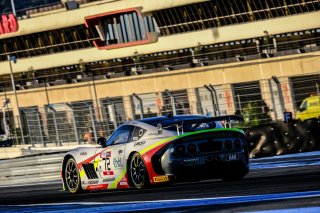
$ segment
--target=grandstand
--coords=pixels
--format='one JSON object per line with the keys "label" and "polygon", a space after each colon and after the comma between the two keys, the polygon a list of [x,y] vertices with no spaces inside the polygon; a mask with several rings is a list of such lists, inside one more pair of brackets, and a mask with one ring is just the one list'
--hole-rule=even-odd
{"label": "grandstand", "polygon": [[[320,74],[320,0],[264,0],[260,1],[248,0],[163,0],[159,1],[149,0],[82,0],[80,1],[64,1],[18,10],[14,15],[9,12],[2,15],[0,31],[0,94],[3,99],[10,99],[7,115],[11,126],[19,138],[18,143],[33,141],[36,143],[81,141],[86,131],[91,130],[96,139],[99,135],[99,131],[108,134],[118,125],[127,120],[173,112],[177,114],[188,113],[196,113],[209,115],[242,114],[250,125],[267,122],[273,119],[283,120],[283,112],[288,111],[295,115],[297,108],[303,99],[311,95],[319,94]],[[15,56],[16,62],[8,61],[8,56]],[[15,86],[11,83],[11,64]],[[22,140],[20,126],[23,132]]]}

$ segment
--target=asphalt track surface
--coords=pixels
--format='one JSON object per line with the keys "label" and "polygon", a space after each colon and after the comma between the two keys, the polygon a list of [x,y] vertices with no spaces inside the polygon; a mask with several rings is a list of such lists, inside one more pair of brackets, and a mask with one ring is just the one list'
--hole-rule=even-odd
{"label": "asphalt track surface", "polygon": [[[306,165],[301,165],[281,166],[281,162],[284,159],[258,160],[255,162],[261,167],[253,170],[242,180],[237,182],[224,182],[220,180],[209,180],[198,182],[179,183],[175,185],[164,187],[139,190],[134,189],[105,191],[98,191],[75,195],[62,191],[60,183],[42,184],[23,186],[0,187],[0,212],[20,210],[18,204],[23,206],[37,204],[53,204],[66,205],[72,203],[83,203],[102,202],[100,203],[147,201],[170,200],[216,198],[268,194],[273,194],[294,192],[320,191],[320,171],[319,156],[313,156],[309,157],[293,158],[293,162],[307,161]],[[302,197],[302,198],[267,201],[264,200],[252,202],[212,205],[162,209],[153,211],[158,212],[178,211],[183,212],[236,212],[291,208],[310,207],[320,207],[320,197]],[[275,164],[277,162],[280,166],[266,169],[260,165]],[[287,162],[290,158],[284,160]]]}

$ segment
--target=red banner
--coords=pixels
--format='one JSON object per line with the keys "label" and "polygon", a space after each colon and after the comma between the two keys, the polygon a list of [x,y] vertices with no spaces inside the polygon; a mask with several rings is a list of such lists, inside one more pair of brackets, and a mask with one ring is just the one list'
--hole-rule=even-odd
{"label": "red banner", "polygon": [[1,16],[0,25],[0,35],[10,33],[17,32],[18,30],[18,24],[16,18],[13,14],[6,14]]}

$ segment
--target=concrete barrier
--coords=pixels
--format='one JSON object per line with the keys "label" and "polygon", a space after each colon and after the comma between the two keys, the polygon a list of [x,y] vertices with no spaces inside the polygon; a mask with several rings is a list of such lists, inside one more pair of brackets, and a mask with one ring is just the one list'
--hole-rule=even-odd
{"label": "concrete barrier", "polygon": [[0,185],[22,184],[43,182],[55,180],[59,180],[60,176],[60,168],[61,164],[64,154],[64,152],[61,153],[45,154],[40,155],[23,157],[12,159],[0,160]]}
{"label": "concrete barrier", "polygon": [[[0,150],[1,158],[7,158],[5,159],[0,159],[0,186],[3,186],[15,184],[30,184],[42,182],[52,181],[56,181],[60,179],[60,169],[63,157],[65,153],[72,149],[81,146],[75,142],[74,144],[69,144],[69,146],[57,147],[54,146],[50,147],[31,147],[27,145],[19,146],[18,147],[2,148]],[[85,144],[80,147],[97,147],[97,145]]]}
{"label": "concrete barrier", "polygon": [[98,146],[94,144],[83,144],[79,145],[78,143],[69,143],[63,146],[57,146],[54,144],[50,144],[49,143],[47,147],[41,147],[43,146],[38,144],[38,145],[34,147],[30,145],[17,145],[13,147],[0,147],[0,159],[7,159],[33,155],[40,154],[48,154],[56,152],[66,152],[70,150],[80,146],[83,147],[87,147]]}
{"label": "concrete barrier", "polygon": [[0,150],[0,159],[5,159],[18,157],[22,155],[22,153],[21,148],[17,147],[1,147]]}

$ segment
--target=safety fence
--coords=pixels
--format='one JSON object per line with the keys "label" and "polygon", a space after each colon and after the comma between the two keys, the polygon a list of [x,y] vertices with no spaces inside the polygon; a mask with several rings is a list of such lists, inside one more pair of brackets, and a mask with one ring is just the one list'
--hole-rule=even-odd
{"label": "safety fence", "polygon": [[43,154],[34,156],[24,157],[13,159],[1,160],[0,169],[0,185],[23,184],[35,184],[40,182],[44,182],[56,180],[59,180],[61,163],[63,158],[63,153],[55,153],[53,154]]}
{"label": "safety fence", "polygon": [[[97,100],[88,100],[77,102],[51,104],[44,107],[36,107],[20,108],[21,119],[13,117],[11,109],[5,109],[2,116],[0,125],[2,129],[9,129],[5,126],[10,126],[10,135],[15,139],[14,144],[26,144],[46,146],[50,143],[56,146],[61,146],[68,143],[88,144],[93,143],[100,137],[107,137],[120,125],[126,121],[170,114],[176,115],[189,114],[200,114],[210,116],[220,116],[234,114],[242,116],[244,120],[244,127],[251,127],[269,123],[276,120],[282,120],[293,118],[304,120],[320,116],[319,98],[320,94],[319,88],[320,80],[320,75],[316,72],[314,75],[290,77],[280,79],[273,77],[272,79],[234,84],[218,85],[204,85],[198,88],[191,88],[173,91],[168,90],[143,94],[133,94],[128,97],[108,97]],[[289,117],[285,117],[284,112],[292,113]],[[17,126],[15,122],[21,123],[21,127]],[[310,95],[315,98],[306,100]]]}

